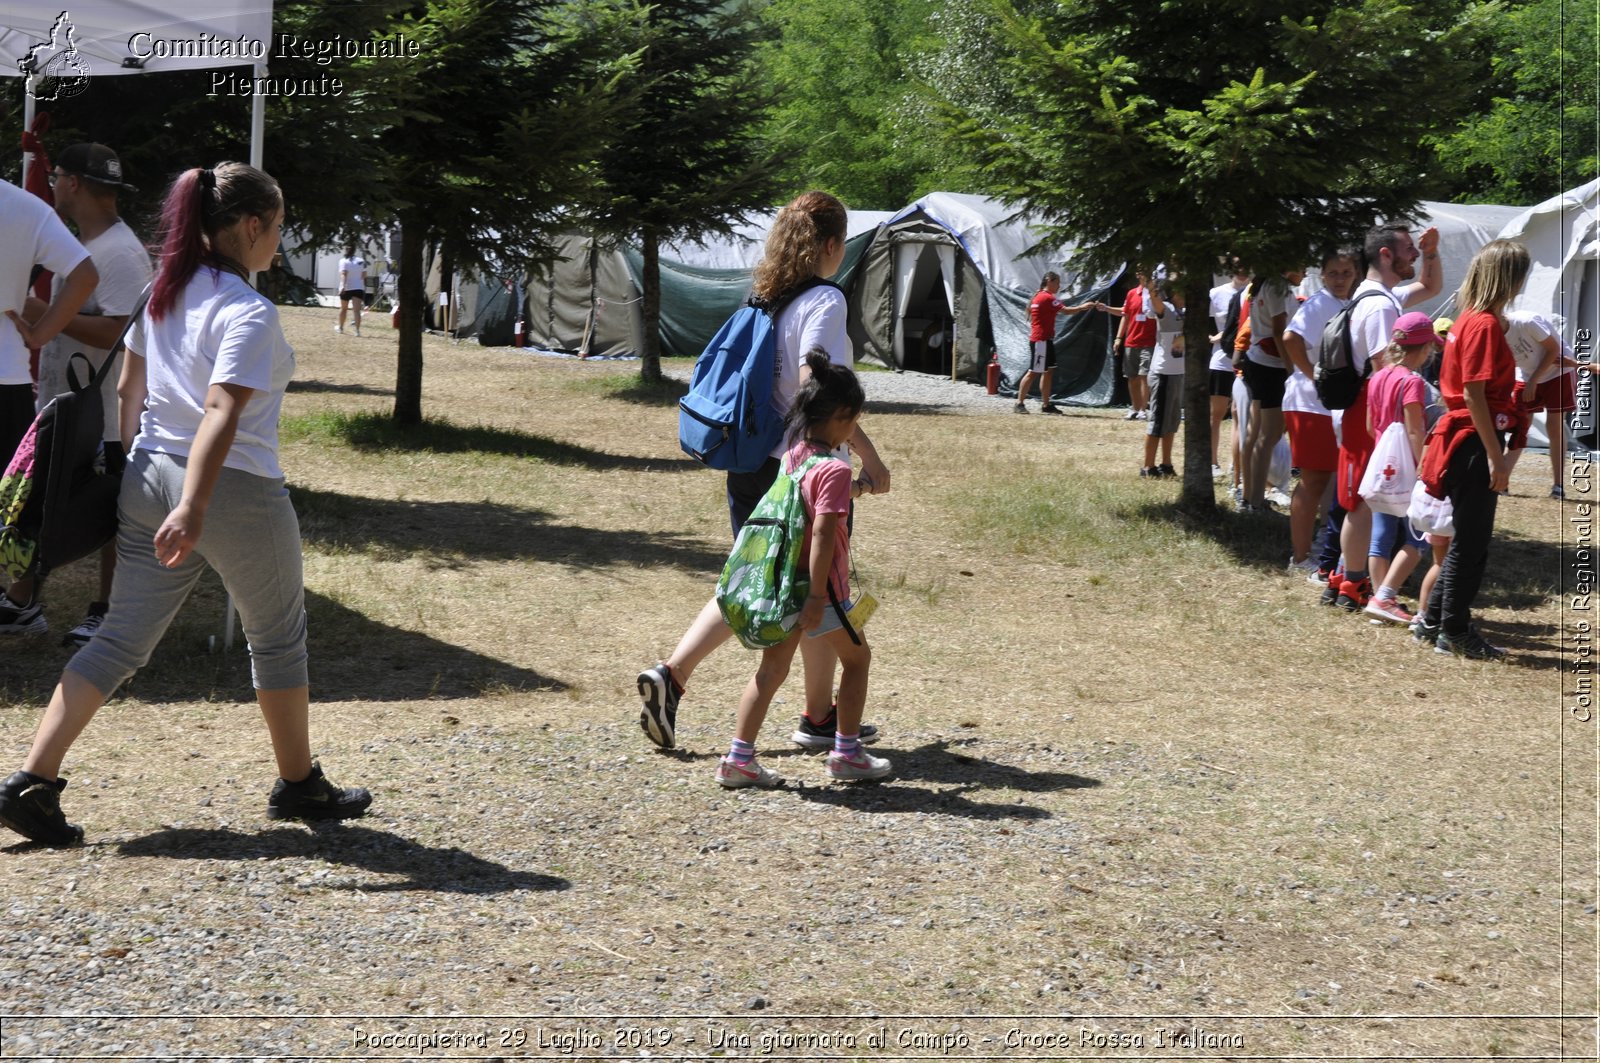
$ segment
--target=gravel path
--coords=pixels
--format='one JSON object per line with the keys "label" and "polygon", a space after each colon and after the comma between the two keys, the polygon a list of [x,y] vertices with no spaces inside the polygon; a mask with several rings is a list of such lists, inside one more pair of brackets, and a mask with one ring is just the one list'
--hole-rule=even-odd
{"label": "gravel path", "polygon": [[[871,408],[880,412],[911,413],[939,413],[969,415],[1011,414],[1013,400],[1007,396],[987,394],[983,386],[925,373],[869,370],[861,373],[860,377]],[[693,365],[665,365],[663,371],[668,376],[688,383]]]}

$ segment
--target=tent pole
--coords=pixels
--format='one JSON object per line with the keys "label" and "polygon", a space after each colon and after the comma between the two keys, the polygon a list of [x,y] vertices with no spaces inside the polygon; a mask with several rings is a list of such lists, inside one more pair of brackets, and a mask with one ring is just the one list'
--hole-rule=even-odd
{"label": "tent pole", "polygon": [[[24,115],[22,128],[24,132],[31,131],[36,111],[36,100],[32,91],[34,84],[34,74],[28,74],[24,79]],[[23,186],[27,175],[27,167],[32,153],[25,150],[22,154],[21,168],[17,183],[19,187]]]}
{"label": "tent pole", "polygon": [[[265,95],[259,92],[253,92],[250,140],[250,165],[258,169],[263,169],[265,110],[266,102]],[[254,65],[254,74],[258,79],[267,77],[268,67],[264,62]]]}

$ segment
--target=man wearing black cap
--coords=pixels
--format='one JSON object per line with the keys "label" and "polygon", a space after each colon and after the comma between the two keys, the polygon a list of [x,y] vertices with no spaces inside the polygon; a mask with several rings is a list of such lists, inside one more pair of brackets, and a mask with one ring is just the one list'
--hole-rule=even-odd
{"label": "man wearing black cap", "polygon": [[[38,401],[39,410],[56,395],[68,391],[67,364],[73,353],[82,352],[97,369],[113,347],[152,272],[149,256],[141,242],[119,216],[116,191],[135,188],[125,182],[119,158],[113,150],[101,144],[76,143],[58,155],[51,179],[57,213],[74,226],[98,273],[98,285],[54,340],[40,350]],[[112,366],[101,388],[104,416],[103,450],[108,473],[119,476],[124,460],[116,389],[120,367]],[[31,579],[14,584],[0,600],[0,629],[17,624],[24,612],[37,614],[28,618],[27,633],[42,633],[46,629],[42,612],[37,612],[39,594]],[[92,637],[105,613],[115,561],[114,545],[109,544],[102,550],[100,591],[83,622],[66,636],[64,644],[81,645]],[[26,320],[36,321],[47,308],[41,300],[30,298],[23,313]]]}

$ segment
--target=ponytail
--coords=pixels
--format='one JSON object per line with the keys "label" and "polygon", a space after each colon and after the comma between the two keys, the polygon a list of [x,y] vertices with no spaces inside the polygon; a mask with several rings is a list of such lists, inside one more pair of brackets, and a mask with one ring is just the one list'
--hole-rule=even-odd
{"label": "ponytail", "polygon": [[834,363],[819,346],[806,353],[803,363],[811,375],[800,386],[786,419],[786,433],[791,438],[799,438],[813,426],[827,422],[841,412],[855,415],[864,407],[865,395],[858,378],[851,368]]}
{"label": "ponytail", "polygon": [[217,270],[227,265],[215,246],[216,234],[246,216],[271,219],[283,208],[282,194],[276,182],[264,172],[242,163],[224,162],[211,169],[192,168],[179,175],[169,188],[160,210],[161,261],[148,306],[152,320],[161,320],[172,308],[178,295],[203,264]]}

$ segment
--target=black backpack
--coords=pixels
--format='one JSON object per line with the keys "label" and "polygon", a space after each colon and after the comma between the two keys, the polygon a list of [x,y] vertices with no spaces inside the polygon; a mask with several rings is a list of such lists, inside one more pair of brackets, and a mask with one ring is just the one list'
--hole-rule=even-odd
{"label": "black backpack", "polygon": [[1369,296],[1388,296],[1383,292],[1370,289],[1358,294],[1327,323],[1319,340],[1314,361],[1314,385],[1319,400],[1329,410],[1347,410],[1356,400],[1371,370],[1370,357],[1359,372],[1354,366],[1351,321],[1354,310],[1360,300]]}
{"label": "black backpack", "polygon": [[54,569],[92,554],[114,537],[117,529],[117,501],[121,477],[95,469],[105,425],[101,389],[132,325],[142,312],[149,293],[147,288],[100,368],[81,384],[73,379],[72,365],[78,360],[91,364],[81,352],[70,356],[67,377],[70,390],[51,399],[36,417],[12,458],[0,486],[0,570],[10,582],[30,576],[42,577]]}

